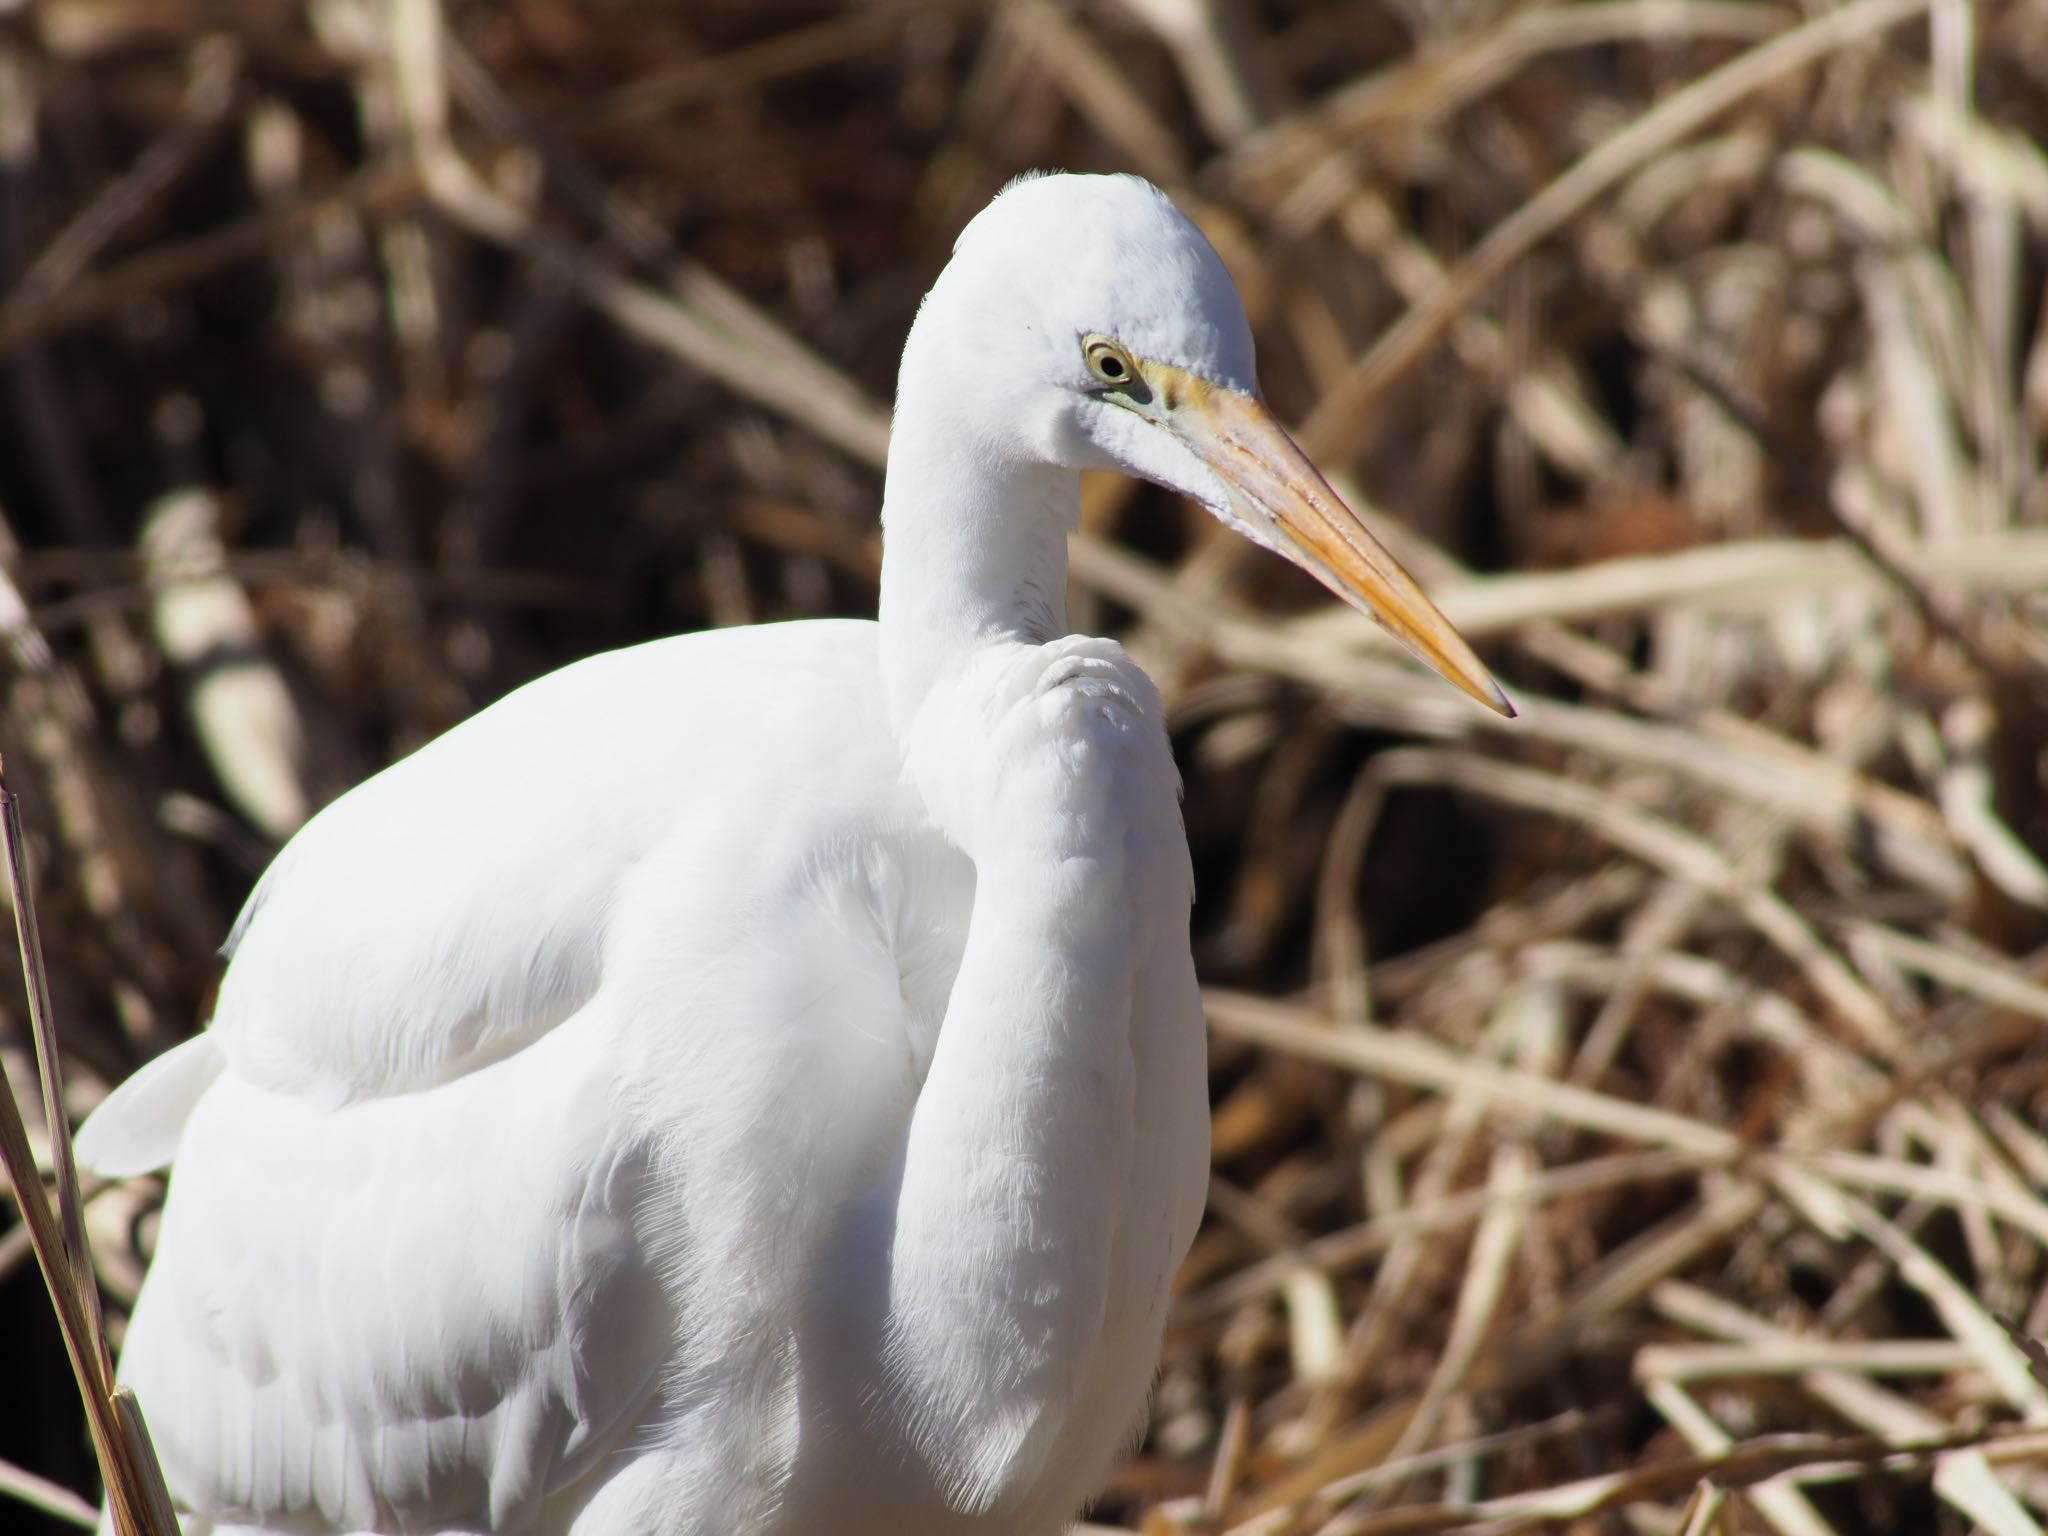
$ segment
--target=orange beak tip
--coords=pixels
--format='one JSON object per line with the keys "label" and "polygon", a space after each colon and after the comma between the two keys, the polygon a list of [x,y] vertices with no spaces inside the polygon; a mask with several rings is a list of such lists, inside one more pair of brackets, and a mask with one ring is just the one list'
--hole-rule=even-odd
{"label": "orange beak tip", "polygon": [[1481,666],[1473,672],[1432,663],[1432,669],[1454,684],[1476,702],[1490,711],[1506,719],[1517,719],[1519,712],[1497,680]]}

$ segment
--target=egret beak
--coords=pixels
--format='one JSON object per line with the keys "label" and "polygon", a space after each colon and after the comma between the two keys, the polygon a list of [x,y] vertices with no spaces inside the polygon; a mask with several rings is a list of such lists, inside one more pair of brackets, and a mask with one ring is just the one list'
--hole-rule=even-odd
{"label": "egret beak", "polygon": [[1261,401],[1171,366],[1139,364],[1155,398],[1149,413],[1223,480],[1239,516],[1340,597],[1374,619],[1430,667],[1486,707],[1511,718],[1516,711],[1471,648],[1401,566],[1334,491]]}

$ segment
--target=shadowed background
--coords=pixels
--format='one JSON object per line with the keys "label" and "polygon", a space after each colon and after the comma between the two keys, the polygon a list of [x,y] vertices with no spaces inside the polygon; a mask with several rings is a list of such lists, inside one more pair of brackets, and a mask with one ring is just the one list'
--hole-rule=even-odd
{"label": "shadowed background", "polygon": [[[1075,627],[1121,635],[1166,691],[1197,867],[1196,952],[1210,991],[1216,1163],[1209,1222],[1186,1267],[1149,1437],[1093,1518],[1146,1532],[1381,1533],[1544,1526],[1586,1533],[2039,1532],[2048,1504],[2048,759],[2048,3],[1497,3],[1486,0],[910,0],[842,8],[768,0],[0,0],[0,753],[25,809],[73,1112],[205,1019],[221,938],[272,850],[317,805],[526,679],[589,652],[700,626],[874,611],[880,459],[900,338],[965,218],[1023,169],[1135,170],[1171,189],[1232,266],[1255,322],[1267,397],[1509,683],[1524,718],[1499,723],[1418,672],[1310,582],[1152,488],[1090,480],[1069,605]],[[96,1494],[78,1405],[24,1236],[0,1203],[0,1482],[60,1511]],[[85,1186],[114,1334],[143,1271],[161,1184]],[[0,992],[0,1055],[18,1092],[34,1079],[19,992]],[[0,1492],[0,1527],[63,1529]]]}

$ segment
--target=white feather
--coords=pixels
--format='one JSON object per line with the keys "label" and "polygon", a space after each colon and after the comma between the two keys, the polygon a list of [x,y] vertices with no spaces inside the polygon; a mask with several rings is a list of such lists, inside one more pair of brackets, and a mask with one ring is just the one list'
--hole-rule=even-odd
{"label": "white feather", "polygon": [[186,1124],[200,1098],[226,1065],[213,1037],[209,1033],[189,1040],[156,1058],[115,1089],[79,1131],[74,1150],[80,1163],[110,1178],[131,1177],[161,1169],[173,1161]]}

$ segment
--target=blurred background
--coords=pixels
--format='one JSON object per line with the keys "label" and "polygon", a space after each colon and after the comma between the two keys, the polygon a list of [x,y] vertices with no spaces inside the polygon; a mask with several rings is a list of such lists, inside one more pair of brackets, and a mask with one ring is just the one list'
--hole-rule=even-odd
{"label": "blurred background", "polygon": [[[1149,487],[1090,481],[1069,606],[1075,627],[1123,636],[1168,697],[1200,887],[1195,936],[1212,1018],[1216,1165],[1208,1223],[1184,1272],[1149,1437],[1091,1518],[1145,1532],[2038,1533],[2048,1515],[2048,730],[2048,3],[1408,0],[0,0],[0,754],[24,812],[73,1113],[205,1019],[227,925],[270,853],[312,809],[524,680],[589,652],[696,627],[874,610],[886,400],[913,307],[971,212],[1028,167],[1137,171],[1169,188],[1222,251],[1253,314],[1267,396],[1509,683],[1524,717],[1497,722],[1414,669],[1309,582]],[[54,1532],[97,1495],[80,1410],[23,1233],[0,1208],[0,1529]],[[158,1181],[85,1188],[114,1334],[151,1249]],[[21,993],[0,987],[0,1063],[34,1097]]]}

